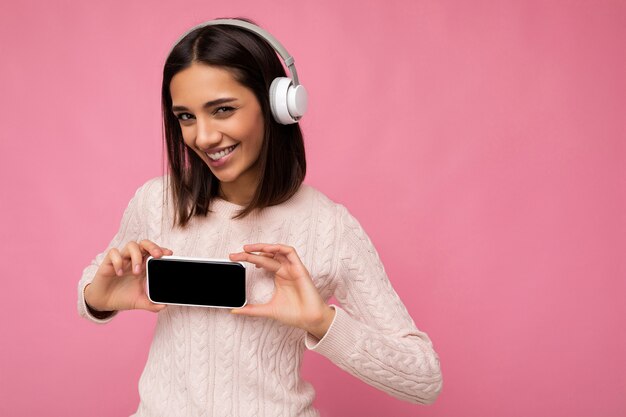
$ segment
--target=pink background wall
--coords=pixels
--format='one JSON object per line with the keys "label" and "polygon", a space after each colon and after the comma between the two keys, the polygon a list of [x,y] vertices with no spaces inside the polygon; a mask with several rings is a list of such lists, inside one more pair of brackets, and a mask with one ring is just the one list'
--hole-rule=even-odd
{"label": "pink background wall", "polygon": [[626,80],[626,3],[619,1],[293,1],[163,2],[116,0],[103,2],[26,0],[3,4],[0,16],[0,136],[1,271],[0,416],[124,416],[135,411],[138,401],[137,387],[156,319],[148,312],[124,313],[107,326],[96,326],[77,316],[76,287],[83,268],[113,237],[124,209],[139,184],[161,173],[160,80],[162,63],[172,43],[188,27],[218,16],[250,16],[277,36],[295,57],[301,78],[311,94],[310,112],[303,122],[310,168],[306,181],[348,207],[359,219],[378,248],[392,282],[420,328],[430,335],[442,362],[444,389],[436,404],[426,407],[403,403],[356,380],[317,355],[308,352],[304,372],[317,388],[321,416],[626,416]]}

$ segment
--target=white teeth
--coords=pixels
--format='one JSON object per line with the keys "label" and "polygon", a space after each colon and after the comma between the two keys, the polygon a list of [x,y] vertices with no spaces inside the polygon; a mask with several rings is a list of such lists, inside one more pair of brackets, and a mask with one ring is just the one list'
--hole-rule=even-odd
{"label": "white teeth", "polygon": [[206,154],[213,160],[218,160],[222,158],[232,152],[236,146],[237,145],[234,145],[221,151],[213,154]]}

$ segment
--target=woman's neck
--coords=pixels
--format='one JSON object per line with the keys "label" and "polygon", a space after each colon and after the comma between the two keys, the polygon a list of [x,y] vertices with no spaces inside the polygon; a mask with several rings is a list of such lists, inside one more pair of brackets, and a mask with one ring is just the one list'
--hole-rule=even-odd
{"label": "woman's neck", "polygon": [[219,196],[223,199],[234,204],[241,206],[247,206],[251,202],[253,197],[256,190],[256,185],[251,184],[246,186],[240,184],[228,183],[220,183],[219,192]]}

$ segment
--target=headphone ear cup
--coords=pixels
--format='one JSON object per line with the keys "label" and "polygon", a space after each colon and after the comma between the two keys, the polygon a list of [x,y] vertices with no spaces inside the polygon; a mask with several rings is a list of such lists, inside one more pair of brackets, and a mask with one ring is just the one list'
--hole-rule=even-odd
{"label": "headphone ear cup", "polygon": [[277,77],[272,82],[270,86],[269,94],[271,111],[274,118],[279,124],[292,124],[297,122],[297,119],[290,114],[288,106],[288,95],[292,82],[291,78],[283,77]]}
{"label": "headphone ear cup", "polygon": [[295,86],[291,85],[288,90],[287,99],[287,105],[289,113],[295,120],[299,120],[305,113],[307,109],[308,105],[308,94],[306,90],[303,85],[299,85]]}

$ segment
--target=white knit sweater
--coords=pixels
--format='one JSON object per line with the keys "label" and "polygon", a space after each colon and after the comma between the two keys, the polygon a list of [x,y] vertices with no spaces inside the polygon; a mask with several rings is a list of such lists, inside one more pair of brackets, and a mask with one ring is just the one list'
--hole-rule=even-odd
{"label": "white knit sweater", "polygon": [[[245,243],[282,243],[295,248],[324,300],[334,296],[342,307],[334,306],[337,314],[326,335],[320,340],[302,330],[272,320],[230,314],[227,309],[169,306],[159,313],[155,332],[145,368],[139,382],[140,403],[134,416],[242,416],[302,417],[319,415],[312,405],[315,390],[299,376],[304,349],[310,349],[326,357],[341,368],[369,384],[403,400],[425,404],[433,403],[443,386],[438,357],[427,334],[417,328],[390,283],[375,248],[361,226],[345,207],[332,201],[313,187],[303,184],[291,200],[237,220],[230,219],[241,207],[221,199],[214,199],[208,217],[194,218],[185,230],[171,228],[173,212],[171,201],[163,205],[164,176],[148,181],[138,189],[124,213],[119,230],[106,250],[99,254],[84,271],[78,286],[78,310],[80,315],[96,323],[106,323],[118,314],[101,321],[89,314],[84,301],[83,289],[93,278],[107,251],[113,247],[121,248],[129,241],[148,239],[173,250],[175,255],[227,259],[229,253],[241,251]],[[246,263],[248,304],[268,302],[273,292],[273,278],[265,271]]]}

